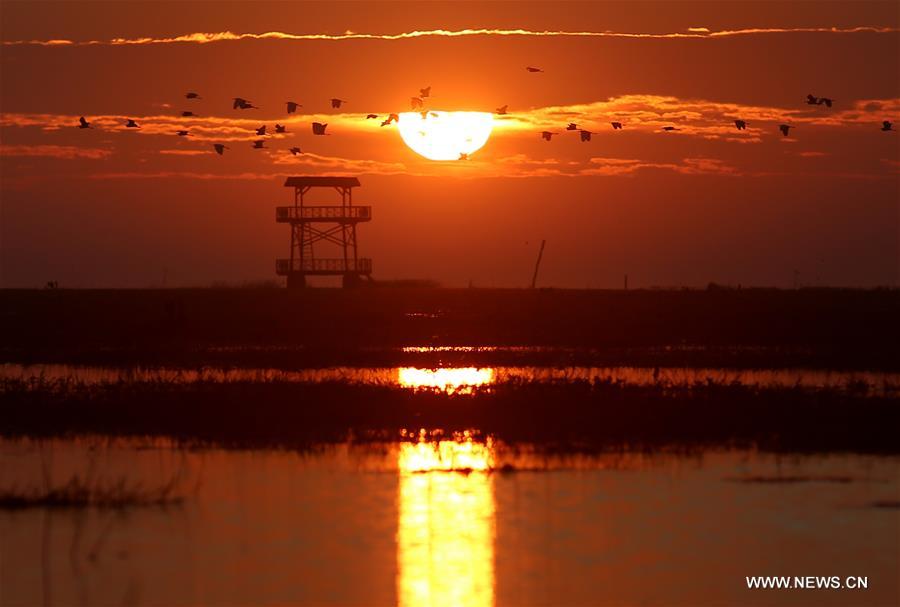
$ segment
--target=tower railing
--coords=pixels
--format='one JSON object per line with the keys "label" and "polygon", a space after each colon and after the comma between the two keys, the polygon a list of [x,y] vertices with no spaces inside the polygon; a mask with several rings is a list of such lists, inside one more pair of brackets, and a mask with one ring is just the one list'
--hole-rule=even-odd
{"label": "tower railing", "polygon": [[320,273],[324,274],[347,273],[370,274],[372,270],[372,260],[368,258],[349,259],[337,258],[327,258],[305,259],[293,258],[295,259],[276,259],[276,274],[286,276],[293,272],[300,272],[312,274]]}
{"label": "tower railing", "polygon": [[282,206],[276,208],[276,222],[291,222],[320,219],[332,221],[370,221],[372,216],[371,206]]}

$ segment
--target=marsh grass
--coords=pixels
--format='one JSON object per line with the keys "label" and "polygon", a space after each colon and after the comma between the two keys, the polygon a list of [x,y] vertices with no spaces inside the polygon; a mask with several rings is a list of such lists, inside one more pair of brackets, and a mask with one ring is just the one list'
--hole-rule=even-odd
{"label": "marsh grass", "polygon": [[72,434],[96,434],[118,436],[163,436],[182,441],[255,446],[283,445],[292,447],[354,440],[395,440],[401,430],[438,427],[448,432],[473,428],[507,442],[539,444],[549,450],[594,450],[620,446],[657,448],[669,445],[696,446],[745,446],[784,451],[844,451],[900,453],[894,430],[900,426],[898,399],[871,395],[857,386],[812,390],[796,387],[771,387],[710,380],[676,385],[662,380],[648,385],[633,385],[614,380],[512,381],[464,394],[386,385],[347,384],[342,382],[296,383],[274,380],[238,382],[121,381],[89,385],[78,381],[33,379],[0,381],[0,436],[62,436]]}
{"label": "marsh grass", "polygon": [[[183,457],[178,468],[169,478],[153,486],[146,486],[140,481],[130,482],[126,476],[120,476],[110,479],[98,474],[96,457],[90,457],[83,473],[73,473],[63,482],[54,482],[51,463],[52,451],[49,458],[42,444],[40,448],[41,470],[41,482],[22,486],[14,483],[7,487],[0,486],[0,510],[19,510],[33,508],[71,509],[90,508],[123,510],[138,507],[165,507],[179,505],[185,500],[186,471]],[[87,452],[94,452],[92,447]]]}

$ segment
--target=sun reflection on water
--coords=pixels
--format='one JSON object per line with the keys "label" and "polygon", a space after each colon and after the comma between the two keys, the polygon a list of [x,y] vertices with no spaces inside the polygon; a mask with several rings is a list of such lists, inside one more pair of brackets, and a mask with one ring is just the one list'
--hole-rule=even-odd
{"label": "sun reflection on water", "polygon": [[457,434],[451,440],[401,442],[398,456],[399,482],[399,519],[397,544],[398,574],[397,589],[400,606],[440,605],[480,607],[494,604],[494,570],[495,506],[491,470],[494,464],[493,445],[490,439],[480,442],[473,439],[471,433]]}
{"label": "sun reflection on water", "polygon": [[491,384],[495,381],[495,372],[493,368],[477,368],[473,367],[424,369],[409,367],[402,367],[397,370],[397,381],[400,386],[418,389],[432,389],[448,393],[471,394],[475,388]]}

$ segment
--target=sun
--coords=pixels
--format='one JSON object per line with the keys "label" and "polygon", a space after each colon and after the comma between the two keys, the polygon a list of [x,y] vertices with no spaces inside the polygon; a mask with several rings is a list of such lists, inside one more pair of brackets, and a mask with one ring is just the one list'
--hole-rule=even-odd
{"label": "sun", "polygon": [[423,113],[417,112],[400,113],[398,126],[401,137],[408,147],[425,158],[442,161],[449,160],[458,160],[478,150],[486,144],[493,127],[493,117],[491,113],[481,112],[455,111],[451,112],[439,111],[428,111]]}

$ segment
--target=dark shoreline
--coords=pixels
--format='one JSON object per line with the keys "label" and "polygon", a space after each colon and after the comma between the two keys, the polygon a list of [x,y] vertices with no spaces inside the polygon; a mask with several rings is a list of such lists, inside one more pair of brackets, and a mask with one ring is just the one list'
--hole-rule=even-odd
{"label": "dark shoreline", "polygon": [[[798,289],[634,290],[630,291],[401,288],[366,288],[357,290],[315,289],[294,291],[271,289],[67,290],[0,290],[0,362],[31,362],[118,365],[139,364],[265,366],[285,368],[334,366],[492,364],[496,365],[699,366],[743,368],[803,368],[900,371],[900,290]],[[407,346],[496,346],[498,351],[403,352]]]}

